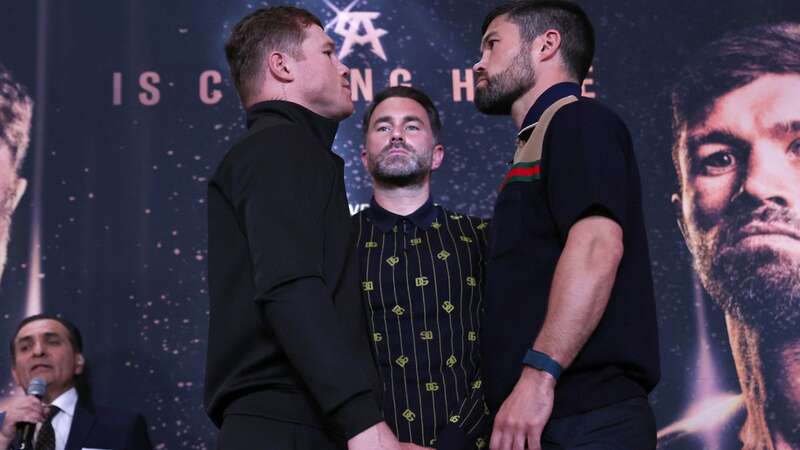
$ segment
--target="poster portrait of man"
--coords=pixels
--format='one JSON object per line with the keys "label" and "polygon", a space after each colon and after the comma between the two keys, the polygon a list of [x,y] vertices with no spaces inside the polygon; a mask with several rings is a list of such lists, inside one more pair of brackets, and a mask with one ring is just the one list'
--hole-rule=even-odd
{"label": "poster portrait of man", "polygon": [[26,189],[27,182],[20,174],[20,170],[25,157],[29,142],[33,102],[23,86],[14,80],[10,72],[0,62],[0,282],[6,265],[8,246],[11,233],[12,216]]}
{"label": "poster portrait of man", "polygon": [[[800,448],[800,24],[784,22],[750,27],[730,32],[697,51],[683,69],[672,93],[674,142],[673,159],[679,188],[672,198],[680,228],[693,260],[694,268],[706,292],[724,313],[730,345],[742,395],[698,410],[702,413],[741,422],[732,427],[737,448],[794,450]],[[667,439],[681,433],[680,425],[660,434]],[[684,419],[698,421],[703,416]]]}

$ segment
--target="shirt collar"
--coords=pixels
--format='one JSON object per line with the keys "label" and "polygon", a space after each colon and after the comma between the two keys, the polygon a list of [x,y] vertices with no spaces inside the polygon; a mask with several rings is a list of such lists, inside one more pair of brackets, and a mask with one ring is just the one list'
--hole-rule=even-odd
{"label": "shirt collar", "polygon": [[407,216],[401,216],[393,213],[383,208],[377,203],[373,197],[370,203],[370,208],[365,212],[370,220],[383,232],[388,232],[403,218],[407,219],[420,229],[429,229],[437,217],[438,213],[431,197],[419,208]]}
{"label": "shirt collar", "polygon": [[63,393],[50,403],[57,406],[61,412],[65,413],[69,416],[73,418],[78,398],[78,394],[76,389],[74,387]]}
{"label": "shirt collar", "polygon": [[518,134],[519,139],[525,140],[529,137],[534,125],[538,122],[541,116],[547,108],[557,101],[565,97],[572,95],[579,97],[581,96],[581,86],[573,82],[561,82],[550,87],[540,95],[529,110],[523,122],[522,127]]}
{"label": "shirt collar", "polygon": [[252,129],[257,122],[264,119],[277,116],[282,117],[291,122],[300,124],[308,127],[311,133],[316,137],[328,148],[332,146],[338,127],[339,122],[320,115],[296,103],[287,101],[271,100],[257,103],[247,109],[247,125],[248,129]]}

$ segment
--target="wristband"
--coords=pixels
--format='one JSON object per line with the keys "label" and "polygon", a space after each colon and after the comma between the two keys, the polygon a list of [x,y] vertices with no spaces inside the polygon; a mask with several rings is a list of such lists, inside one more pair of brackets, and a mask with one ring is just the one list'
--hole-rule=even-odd
{"label": "wristband", "polygon": [[529,349],[522,361],[523,364],[536,369],[549,373],[557,381],[563,371],[562,366],[548,355],[544,353],[531,349]]}

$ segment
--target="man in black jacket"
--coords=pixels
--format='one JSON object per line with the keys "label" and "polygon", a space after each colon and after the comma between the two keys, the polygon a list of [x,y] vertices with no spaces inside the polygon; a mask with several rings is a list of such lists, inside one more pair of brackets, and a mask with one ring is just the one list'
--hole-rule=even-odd
{"label": "man in black jacket", "polygon": [[333,41],[325,34],[319,20],[305,10],[292,7],[272,7],[257,10],[237,23],[225,47],[233,79],[247,113],[248,133],[226,154],[209,184],[209,254],[210,322],[205,394],[208,415],[220,429],[219,449],[340,449],[346,441],[348,450],[398,449],[398,442],[381,417],[373,386],[376,380],[357,283],[357,260],[350,257],[350,220],[343,178],[343,160],[330,151],[339,121],[353,113],[347,68],[337,60]]}

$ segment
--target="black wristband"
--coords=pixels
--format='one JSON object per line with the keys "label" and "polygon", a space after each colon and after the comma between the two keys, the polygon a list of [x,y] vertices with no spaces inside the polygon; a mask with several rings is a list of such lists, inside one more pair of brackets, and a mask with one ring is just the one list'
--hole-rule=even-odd
{"label": "black wristband", "polygon": [[544,353],[531,349],[529,349],[522,361],[522,363],[530,367],[549,373],[557,381],[563,371],[562,366],[548,355]]}

